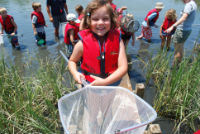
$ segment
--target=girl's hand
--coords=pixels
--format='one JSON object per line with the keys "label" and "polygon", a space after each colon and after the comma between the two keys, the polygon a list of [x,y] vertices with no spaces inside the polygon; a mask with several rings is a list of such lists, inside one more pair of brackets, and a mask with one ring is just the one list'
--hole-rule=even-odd
{"label": "girl's hand", "polygon": [[0,34],[3,34],[3,32],[0,32]]}
{"label": "girl's hand", "polygon": [[106,84],[105,83],[105,79],[92,75],[89,75],[94,79],[96,79],[89,85],[94,86],[105,86]]}
{"label": "girl's hand", "polygon": [[173,29],[172,25],[170,28],[169,28],[164,32],[169,33],[173,30]]}
{"label": "girl's hand", "polygon": [[79,82],[77,83],[82,84],[81,78],[85,79],[84,75],[82,73],[78,72],[76,72],[73,76],[76,82]]}

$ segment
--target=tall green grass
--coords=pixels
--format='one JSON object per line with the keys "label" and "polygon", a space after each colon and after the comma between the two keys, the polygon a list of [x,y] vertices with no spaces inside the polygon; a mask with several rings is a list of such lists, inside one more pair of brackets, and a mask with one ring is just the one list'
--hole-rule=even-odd
{"label": "tall green grass", "polygon": [[74,88],[67,88],[66,84],[70,79],[67,74],[67,69],[65,64],[63,60],[56,59],[53,63],[47,60],[43,61],[40,61],[40,66],[38,70],[34,72],[28,77],[21,76],[20,72],[25,70],[19,70],[14,66],[7,65],[3,59],[0,62],[0,133],[18,134],[27,133],[62,133],[61,124],[59,118],[57,105],[58,99],[66,93],[71,92]]}
{"label": "tall green grass", "polygon": [[147,83],[151,79],[153,79],[154,85],[157,90],[157,94],[154,100],[154,107],[160,116],[170,118],[176,120],[176,125],[175,127],[176,131],[179,131],[181,126],[186,125],[190,127],[195,130],[195,120],[199,120],[200,114],[200,53],[194,57],[192,56],[184,59],[178,67],[171,68],[171,64],[172,54],[168,54],[165,52],[160,52],[159,54],[150,60],[147,69],[147,75],[146,73]]}

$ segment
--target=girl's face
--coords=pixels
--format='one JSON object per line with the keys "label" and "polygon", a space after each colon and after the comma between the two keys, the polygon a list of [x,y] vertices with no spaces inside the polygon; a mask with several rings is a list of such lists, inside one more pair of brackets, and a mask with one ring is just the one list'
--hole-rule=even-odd
{"label": "girl's face", "polygon": [[3,18],[7,17],[7,11],[3,11],[1,14],[1,15]]}
{"label": "girl's face", "polygon": [[91,25],[90,27],[93,32],[99,36],[103,36],[110,30],[111,26],[111,21],[110,14],[108,12],[106,7],[104,6],[94,11],[91,15]]}
{"label": "girl's face", "polygon": [[36,12],[41,12],[41,6],[39,6],[36,10]]}

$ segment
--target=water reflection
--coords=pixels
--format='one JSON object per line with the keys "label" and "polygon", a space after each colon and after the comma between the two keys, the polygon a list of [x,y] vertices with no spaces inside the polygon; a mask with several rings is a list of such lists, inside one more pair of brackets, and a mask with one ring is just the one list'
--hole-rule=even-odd
{"label": "water reflection", "polygon": [[145,62],[149,60],[151,57],[150,53],[148,49],[149,49],[150,45],[152,45],[152,44],[147,42],[143,40],[139,40],[140,46],[139,44],[138,57]]}

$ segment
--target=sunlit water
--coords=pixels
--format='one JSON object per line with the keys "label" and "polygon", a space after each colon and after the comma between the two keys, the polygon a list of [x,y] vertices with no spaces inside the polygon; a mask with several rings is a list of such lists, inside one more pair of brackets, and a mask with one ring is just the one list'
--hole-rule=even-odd
{"label": "sunlit water", "polygon": [[[49,20],[46,10],[46,0],[36,0],[42,3],[42,11],[45,17],[46,22],[49,27],[45,28],[46,32],[47,47],[43,48],[39,47],[35,45],[35,39],[33,33],[30,15],[33,10],[31,5],[33,1],[31,0],[0,0],[0,7],[4,7],[8,9],[8,14],[12,15],[18,27],[18,31],[19,35],[24,35],[19,37],[19,41],[22,48],[20,51],[13,49],[7,38],[5,38],[5,44],[1,48],[1,54],[4,54],[6,61],[13,63],[20,66],[30,58],[28,57],[43,59],[47,57],[54,59],[59,55],[59,51],[64,49],[63,39],[62,35],[59,42],[54,42],[54,29],[52,24]],[[138,56],[144,60],[148,59],[151,54],[155,55],[159,50],[161,41],[159,35],[159,28],[153,28],[153,35],[151,44],[144,41],[138,41],[137,39],[133,48],[130,43],[128,47],[128,52],[131,56],[134,65],[137,61]],[[123,6],[127,6],[128,10],[126,12],[134,14],[135,19],[137,19],[141,23],[149,10],[153,8],[157,0],[114,0],[113,2],[119,7]],[[181,1],[169,0],[159,0],[164,3],[165,7],[160,13],[160,16],[157,22],[157,25],[161,25],[164,19],[165,12],[169,9],[172,8],[176,9],[179,18],[180,17],[180,13],[184,6],[184,5]],[[191,54],[193,46],[200,28],[200,15],[198,10],[195,23],[199,25],[194,25],[192,33],[188,39],[185,44],[185,55]],[[143,82],[144,78],[142,70],[137,69],[142,67],[141,63],[140,66],[133,66],[131,73],[132,81],[139,82]],[[67,0],[67,4],[68,6],[69,12],[75,13],[74,7],[78,4],[82,4],[85,8],[89,0]],[[141,33],[141,27],[137,33],[136,31],[136,37]],[[172,46],[171,52],[173,52],[173,44]],[[61,36],[61,30],[60,33]]]}

